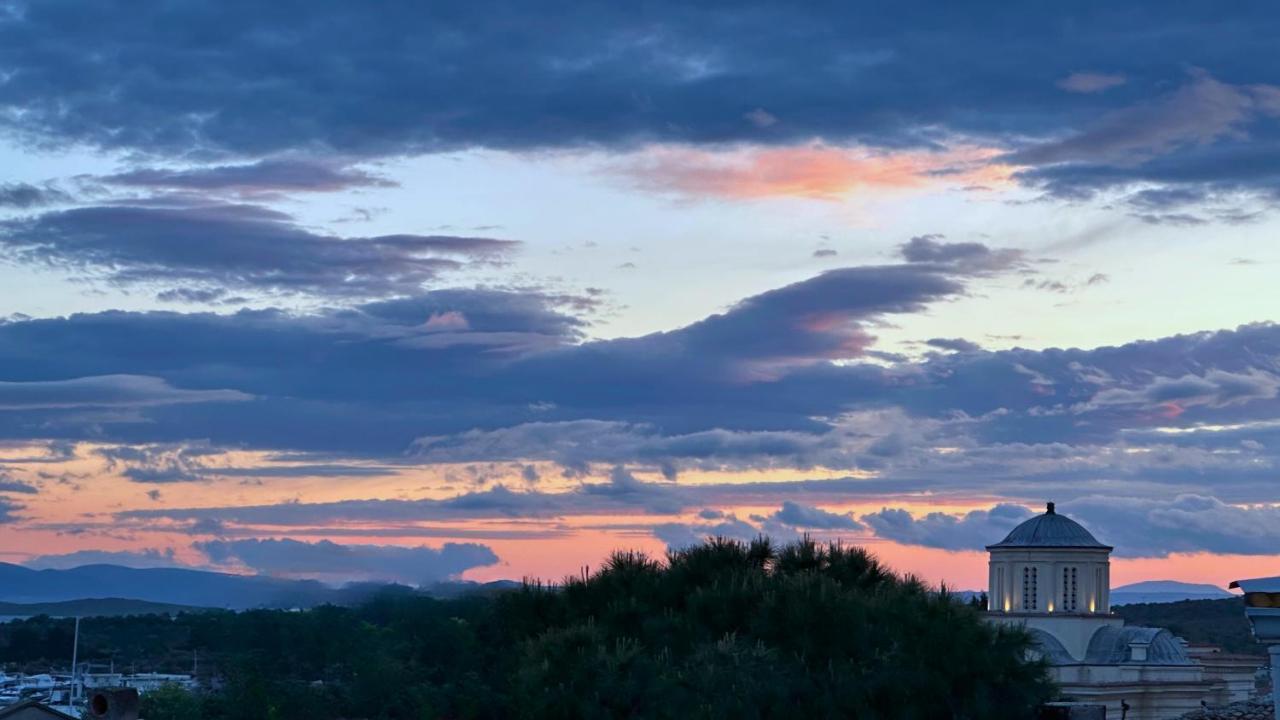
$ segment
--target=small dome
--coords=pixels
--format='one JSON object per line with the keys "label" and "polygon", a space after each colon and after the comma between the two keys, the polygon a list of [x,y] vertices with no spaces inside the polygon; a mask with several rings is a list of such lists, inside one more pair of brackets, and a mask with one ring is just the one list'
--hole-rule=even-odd
{"label": "small dome", "polygon": [[1042,659],[1051,665],[1061,665],[1074,664],[1075,660],[1056,637],[1042,629],[1036,628],[1026,628],[1032,640],[1032,650],[1036,655],[1038,659]]}
{"label": "small dome", "polygon": [[1016,527],[999,543],[987,546],[988,550],[1003,548],[1075,548],[1112,550],[1112,548],[1099,542],[1090,532],[1078,523],[1065,516],[1056,513],[1054,503],[1049,502],[1045,513],[1029,519]]}
{"label": "small dome", "polygon": [[[1086,654],[1085,662],[1092,664],[1120,664],[1133,663],[1159,665],[1190,665],[1195,664],[1176,637],[1166,629],[1135,626],[1101,627],[1091,639]],[[1148,647],[1146,659],[1133,659],[1131,647],[1136,642]]]}

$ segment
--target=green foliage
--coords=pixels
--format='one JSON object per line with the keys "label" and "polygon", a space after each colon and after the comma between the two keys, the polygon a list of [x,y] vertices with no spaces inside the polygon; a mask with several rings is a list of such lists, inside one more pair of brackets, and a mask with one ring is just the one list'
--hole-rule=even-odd
{"label": "green foliage", "polygon": [[139,716],[148,720],[201,720],[204,716],[201,697],[176,685],[168,685],[142,695]]}
{"label": "green foliage", "polygon": [[1116,606],[1113,611],[1129,624],[1167,628],[1173,633],[1194,643],[1219,644],[1226,652],[1266,656],[1266,649],[1256,641],[1246,618],[1242,598],[1191,600],[1167,603],[1147,603]]}
{"label": "green foliage", "polygon": [[[176,661],[199,648],[202,668],[216,677],[215,692],[194,695],[174,688],[145,696],[143,717],[153,720],[320,720],[545,719],[682,718],[763,720],[767,718],[1025,718],[1052,693],[1041,665],[1025,662],[1026,634],[985,624],[974,609],[911,578],[897,578],[861,549],[806,541],[777,549],[764,539],[748,544],[718,539],[656,560],[637,553],[616,553],[599,572],[549,587],[531,584],[504,594],[443,600],[401,594],[378,597],[358,608],[324,607],[305,612],[212,612],[168,618],[94,619],[81,626],[101,654],[126,630],[151,639],[131,645],[141,666],[149,656]],[[40,640],[61,635],[63,624],[47,618],[0,630],[0,658],[30,662]]]}

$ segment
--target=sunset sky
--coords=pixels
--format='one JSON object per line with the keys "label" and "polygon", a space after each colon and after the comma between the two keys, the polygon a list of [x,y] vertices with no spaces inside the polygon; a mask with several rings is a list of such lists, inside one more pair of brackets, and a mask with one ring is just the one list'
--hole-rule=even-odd
{"label": "sunset sky", "polygon": [[0,560],[50,568],[104,562],[343,580],[558,579],[625,547],[659,553],[710,536],[838,539],[867,546],[895,569],[968,589],[986,584],[986,546],[1051,501],[1115,548],[1114,583],[1168,578],[1222,585],[1238,576],[1280,574],[1280,93],[1280,16],[1268,3],[990,3],[626,3],[214,1],[20,1],[0,4]]}

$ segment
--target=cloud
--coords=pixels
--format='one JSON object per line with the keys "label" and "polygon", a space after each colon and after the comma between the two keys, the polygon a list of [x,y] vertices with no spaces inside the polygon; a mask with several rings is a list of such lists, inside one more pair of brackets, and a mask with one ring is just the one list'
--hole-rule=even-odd
{"label": "cloud", "polygon": [[223,565],[241,565],[262,574],[335,580],[369,580],[401,582],[420,586],[455,578],[470,569],[492,565],[499,559],[489,547],[473,543],[446,543],[439,548],[372,545],[343,545],[324,540],[312,543],[283,538],[275,539],[214,540],[194,543],[194,547],[207,555],[213,563]]}
{"label": "cloud", "polygon": [[186,443],[103,447],[96,449],[94,453],[106,460],[108,470],[114,471],[135,482],[152,483],[192,482],[231,478],[252,479],[279,478],[316,478],[333,477],[348,478],[393,476],[399,473],[399,469],[370,464],[308,463],[287,463],[268,462],[251,466],[229,466],[223,450],[204,443]]}
{"label": "cloud", "polygon": [[580,420],[561,422],[534,422],[488,431],[473,430],[446,436],[421,438],[414,442],[413,457],[430,463],[514,460],[547,460],[584,474],[593,463],[632,463],[652,468],[674,478],[680,469],[743,469],[770,466],[805,468],[817,466],[844,468],[856,466],[856,456],[841,445],[841,437],[807,432],[765,431],[746,432],[716,429],[684,434],[664,434],[651,425],[595,420]]}
{"label": "cloud", "polygon": [[[1069,491],[1060,500],[1125,484],[1167,494],[1209,487],[1226,502],[1265,500],[1268,476],[1280,463],[1274,378],[1280,377],[1280,329],[1269,323],[1100,348],[928,353],[917,359],[873,356],[876,327],[901,314],[961,295],[995,250],[930,239],[920,262],[835,270],[749,298],[686,327],[637,337],[588,341],[582,311],[592,299],[537,291],[477,289],[427,292],[408,298],[306,312],[249,309],[230,314],[119,311],[0,323],[0,377],[21,384],[132,373],[164,382],[130,405],[99,407],[25,397],[23,412],[0,413],[0,440],[79,441],[154,451],[155,458],[118,461],[133,480],[190,480],[223,476],[268,479],[284,472],[336,477],[416,463],[502,463],[498,480],[509,487],[530,487],[517,469],[544,461],[591,486],[561,497],[513,492],[402,507],[407,517],[462,517],[488,502],[493,511],[544,518],[583,507],[636,511],[655,508],[725,506],[666,481],[689,471],[840,469],[881,484],[853,488],[870,496],[895,486],[961,494],[997,481],[1011,499],[1038,498],[1037,486]],[[205,443],[208,447],[323,453],[332,460],[270,463],[258,471],[205,455],[171,462],[166,454]],[[644,483],[639,494],[626,482],[593,481],[617,466]],[[842,501],[818,495],[787,495],[793,501],[822,506]],[[214,402],[216,396],[184,394],[238,392],[251,402]]]}
{"label": "cloud", "polygon": [[960,338],[933,338],[925,341],[925,345],[943,350],[947,350],[955,352],[977,352],[982,350],[981,346],[971,341]]}
{"label": "cloud", "polygon": [[826,530],[848,530],[861,531],[867,527],[861,523],[850,514],[842,514],[829,512],[816,507],[801,504],[790,501],[785,501],[779,510],[772,514],[769,518],[779,523],[799,528]]}
{"label": "cloud", "polygon": [[1175,407],[1179,413],[1186,406],[1201,405],[1219,407],[1261,400],[1275,399],[1280,392],[1280,376],[1258,370],[1252,370],[1246,373],[1235,373],[1218,370],[1210,370],[1202,376],[1189,374],[1178,378],[1162,377],[1154,378],[1141,388],[1114,388],[1100,392],[1090,400],[1093,405],[1137,405]]}
{"label": "cloud", "polygon": [[135,568],[178,567],[183,565],[177,561],[173,548],[160,549],[149,548],[138,551],[119,551],[81,550],[63,554],[37,555],[22,564],[33,569],[68,569],[88,565],[107,564]]}
{"label": "cloud", "polygon": [[0,183],[0,209],[9,208],[23,210],[59,203],[71,202],[72,198],[66,193],[50,185],[38,186],[27,183]]}
{"label": "cloud", "polygon": [[87,277],[125,286],[186,285],[187,291],[232,290],[341,299],[415,294],[444,272],[460,269],[471,263],[492,261],[516,246],[515,242],[488,238],[404,234],[367,237],[342,237],[313,233],[282,212],[255,205],[211,203],[151,206],[125,205],[80,207],[0,222],[0,251],[14,263],[60,266]]}
{"label": "cloud", "polygon": [[[118,0],[86,9],[67,2],[26,2],[0,19],[0,119],[32,145],[81,145],[175,156],[265,156],[299,149],[369,158],[478,147],[520,149],[593,145],[625,146],[648,141],[713,144],[752,142],[863,141],[883,146],[928,145],[939,134],[1049,136],[1089,117],[1114,93],[1065,93],[1044,78],[1068,78],[1068,87],[1093,88],[1081,65],[1131,79],[1125,90],[1145,89],[1175,80],[1189,57],[1213,63],[1212,72],[1233,77],[1268,63],[1276,22],[1267,12],[1243,12],[1227,20],[1205,8],[1147,4],[1087,14],[1071,6],[1011,10],[994,30],[983,15],[940,6],[929,10],[843,6],[799,14],[787,2],[746,2],[733,14],[669,3],[643,8],[620,4],[568,19],[548,34],[536,9],[504,1],[395,6],[371,16],[364,8],[333,3],[319,16],[306,15],[304,4],[292,2],[284,9],[196,1],[176,8],[140,8]],[[1088,22],[1089,33],[1063,31]],[[257,30],[279,26],[269,38]],[[1017,55],[1017,67],[999,61]]]}
{"label": "cloud", "polygon": [[[1205,7],[1145,3],[1083,15],[1073,6],[1005,11],[1000,29],[955,8],[832,8],[801,14],[784,2],[753,0],[731,14],[667,2],[646,9],[621,4],[572,18],[546,34],[536,9],[505,1],[385,8],[374,16],[356,6],[329,5],[319,20],[292,0],[288,11],[201,1],[161,10],[112,0],[87,11],[65,2],[27,2],[0,18],[0,124],[15,141],[34,148],[85,147],[150,159],[162,168],[120,174],[150,187],[213,188],[227,192],[328,190],[379,181],[351,174],[361,161],[481,148],[520,152],[589,148],[632,156],[623,169],[644,187],[690,197],[838,197],[864,189],[950,182],[985,188],[1003,181],[1006,161],[1023,164],[1017,180],[1060,199],[1081,199],[1109,189],[1189,185],[1259,196],[1270,207],[1280,186],[1277,87],[1256,83],[1274,51],[1267,42],[1280,28],[1269,12],[1246,11],[1225,19]],[[316,157],[341,159],[313,174],[294,172]],[[282,27],[267,41],[258,29]],[[1063,31],[1087,23],[1089,33]]]}
{"label": "cloud", "polygon": [[247,164],[202,166],[179,168],[143,168],[92,178],[96,182],[123,187],[167,191],[175,190],[208,193],[225,193],[248,197],[295,192],[330,192],[354,188],[376,188],[395,187],[396,183],[365,171],[333,163],[301,158],[270,158]]}
{"label": "cloud", "polygon": [[689,196],[734,199],[754,199],[774,197],[799,197],[822,200],[837,200],[855,191],[883,189],[904,189],[936,184],[995,184],[1003,181],[1008,171],[986,162],[999,151],[969,147],[943,151],[875,151],[813,145],[805,146],[719,150],[667,146],[649,148],[637,156],[618,161],[613,170],[633,180],[643,190]]}
{"label": "cloud", "polygon": [[914,236],[899,246],[900,255],[909,263],[928,264],[952,267],[970,272],[997,271],[1013,267],[1021,263],[1025,255],[1023,251],[1016,249],[994,249],[982,243],[974,242],[948,243],[943,241],[944,236],[936,234]]}
{"label": "cloud", "polygon": [[154,508],[122,511],[114,515],[117,520],[124,523],[166,520],[181,523],[216,523],[219,530],[225,532],[230,525],[289,527],[356,522],[371,522],[397,525],[439,521],[475,519],[552,518],[564,515],[636,513],[673,514],[689,506],[688,490],[666,483],[652,483],[639,481],[624,468],[613,468],[605,481],[583,482],[572,490],[559,492],[515,491],[501,484],[489,488],[441,499],[389,500],[366,499],[316,503],[295,502],[232,507]]}
{"label": "cloud", "polygon": [[1024,506],[1000,503],[989,510],[975,510],[960,516],[935,511],[917,518],[904,509],[888,508],[864,515],[860,519],[874,530],[877,536],[900,543],[953,550],[980,550],[987,545],[999,542],[1015,527],[1033,514]]}
{"label": "cloud", "polygon": [[146,407],[177,404],[243,402],[251,399],[250,395],[231,389],[197,390],[175,388],[161,378],[147,376],[118,374],[48,381],[0,382],[0,410],[61,409],[96,407]]}
{"label": "cloud", "polygon": [[1124,200],[1144,222],[1174,225],[1200,225],[1211,221],[1237,222],[1275,204],[1280,197],[1280,178],[1272,164],[1280,149],[1280,86],[1231,84],[1202,69],[1193,69],[1180,87],[1155,98],[1110,111],[1087,128],[1020,149],[1002,161],[1025,166],[1013,176],[1024,184],[1044,190],[1048,196],[1068,200],[1088,200],[1104,192],[1129,193]]}
{"label": "cloud", "polygon": [[1145,103],[1118,111],[1094,127],[1062,140],[1054,141],[1021,151],[1012,159],[1016,162],[1037,165],[1054,163],[1101,161],[1119,164],[1138,161],[1170,152],[1185,144],[1207,144],[1238,130],[1241,125],[1259,115],[1280,115],[1280,105],[1272,104],[1271,94],[1277,90],[1268,86],[1253,87],[1235,86],[1219,81],[1203,70],[1192,70],[1187,84],[1154,102]]}
{"label": "cloud", "polygon": [[672,549],[686,548],[700,544],[708,538],[717,537],[749,542],[765,534],[760,527],[734,517],[730,517],[720,522],[687,524],[683,523],[657,523],[652,530],[653,535]]}
{"label": "cloud", "polygon": [[38,488],[26,482],[14,479],[0,471],[0,493],[11,493],[34,494],[39,492]]}
{"label": "cloud", "polygon": [[[1137,498],[1120,495],[1088,495],[1060,504],[1058,511],[1085,525],[1101,542],[1115,546],[1114,554],[1123,557],[1163,557],[1176,553],[1219,553],[1253,555],[1273,555],[1280,540],[1280,509],[1273,505],[1232,505],[1210,496],[1186,493],[1170,497]],[[1015,526],[1033,514],[1021,505],[998,504],[987,510],[975,510],[961,516],[934,512],[917,518],[903,509],[886,509],[862,517],[880,537],[902,543],[954,550],[977,550],[1000,541]]]}
{"label": "cloud", "polygon": [[777,117],[762,108],[757,108],[744,114],[744,118],[758,127],[763,128],[771,127],[779,122]]}
{"label": "cloud", "polygon": [[0,525],[11,523],[18,522],[25,518],[17,514],[26,508],[24,505],[4,497],[0,497]]}
{"label": "cloud", "polygon": [[1098,93],[1125,84],[1127,80],[1123,75],[1099,73],[1077,72],[1065,77],[1057,83],[1059,87],[1070,92],[1081,93]]}
{"label": "cloud", "polygon": [[1280,508],[1273,505],[1229,505],[1214,497],[1201,494],[1187,493],[1163,498],[1085,497],[1066,505],[1065,510],[1078,516],[1097,532],[1104,542],[1115,546],[1117,555],[1135,557],[1164,557],[1171,553],[1207,552],[1252,555],[1274,555],[1280,540]]}

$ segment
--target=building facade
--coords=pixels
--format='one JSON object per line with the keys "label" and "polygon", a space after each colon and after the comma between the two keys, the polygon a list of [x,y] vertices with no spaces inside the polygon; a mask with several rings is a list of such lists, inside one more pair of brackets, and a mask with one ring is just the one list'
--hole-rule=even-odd
{"label": "building facade", "polygon": [[1205,663],[1189,654],[1185,643],[1164,629],[1128,626],[1110,610],[1110,554],[1113,548],[1102,543],[1078,523],[1056,512],[1055,504],[1049,503],[1045,512],[1020,524],[1003,541],[987,547],[989,554],[988,620],[1027,629],[1035,644],[1034,654],[1048,662],[1051,675],[1067,698],[1107,705],[1108,716],[1133,720],[1161,720],[1200,708],[1202,702],[1216,705],[1247,698],[1256,667],[1227,667],[1225,663]]}

